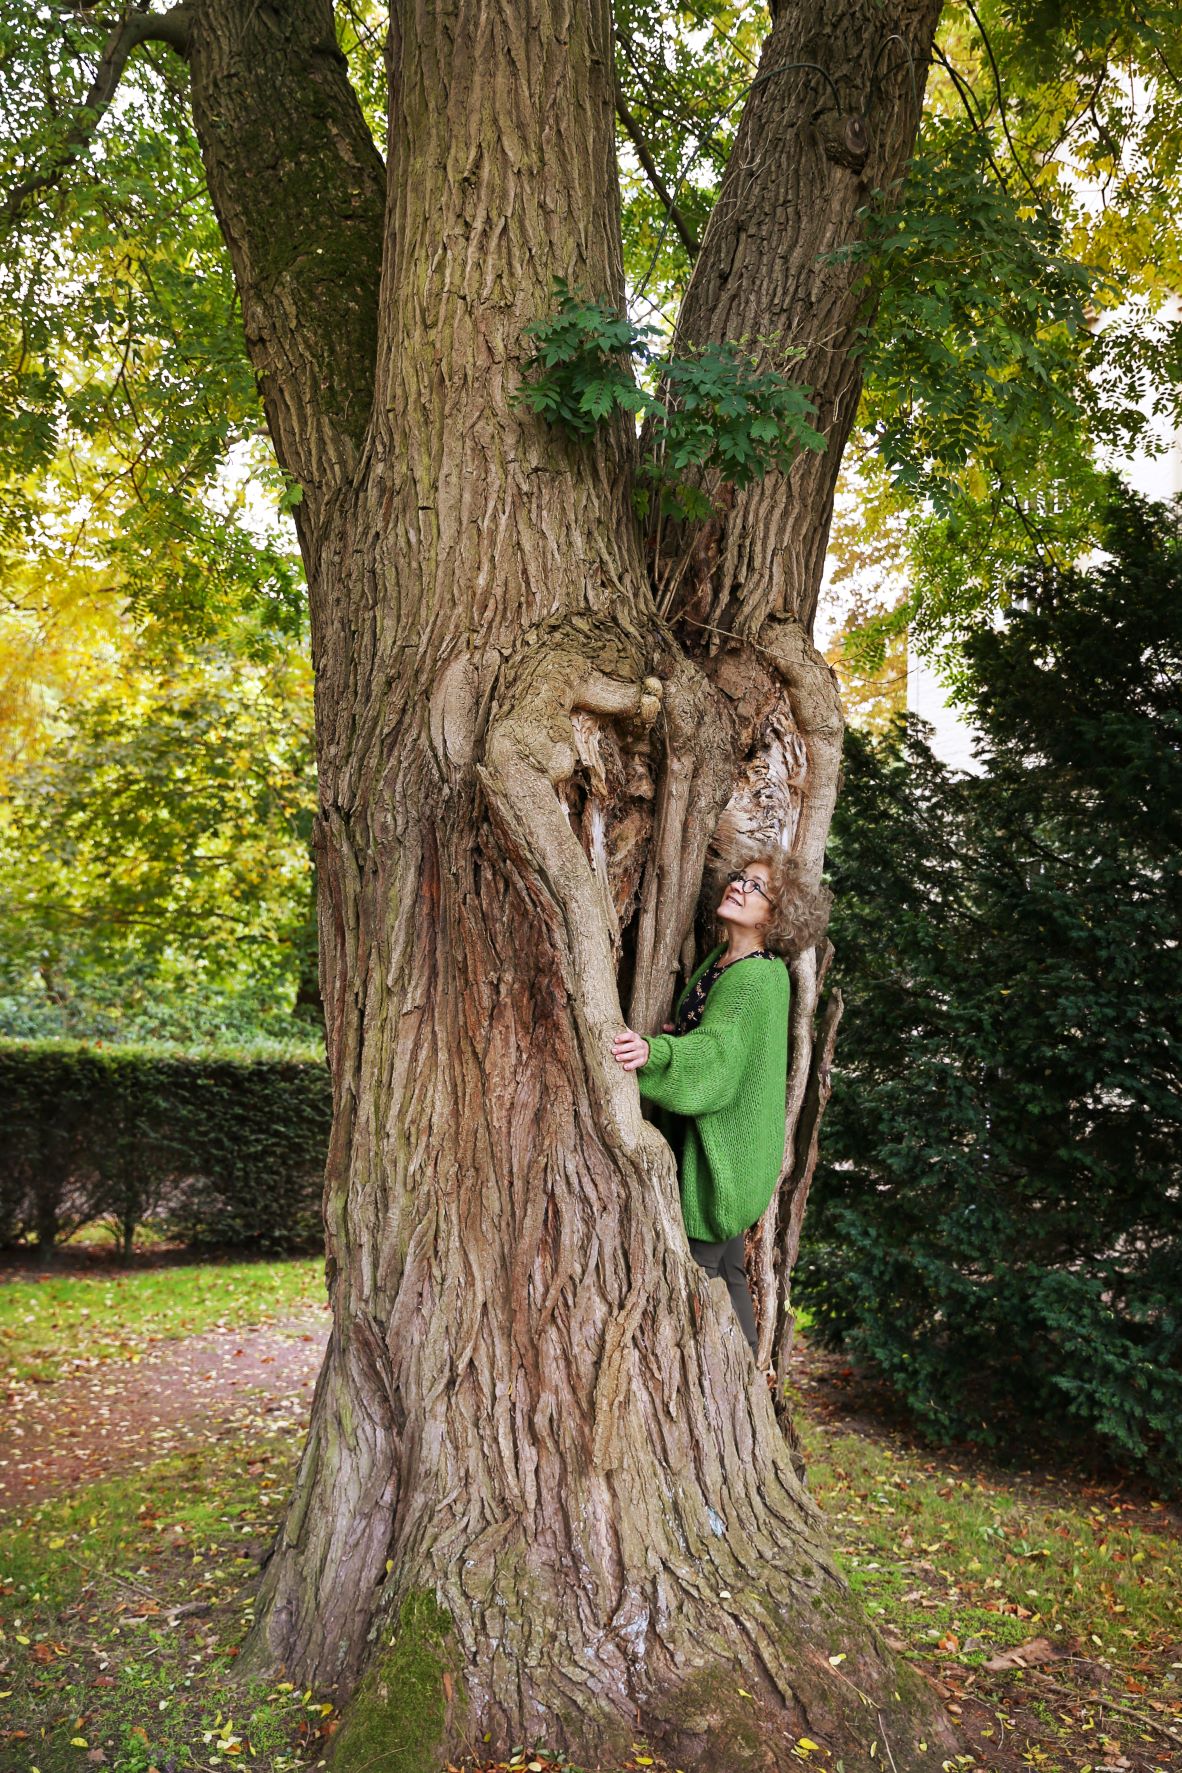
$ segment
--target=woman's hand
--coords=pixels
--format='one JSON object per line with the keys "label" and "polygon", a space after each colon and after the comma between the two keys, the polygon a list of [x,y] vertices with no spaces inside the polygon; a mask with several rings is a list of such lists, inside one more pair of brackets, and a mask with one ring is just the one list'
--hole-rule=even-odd
{"label": "woman's hand", "polygon": [[612,1050],[614,1059],[627,1071],[635,1071],[647,1062],[649,1055],[649,1044],[645,1038],[630,1029],[626,1028],[614,1037]]}

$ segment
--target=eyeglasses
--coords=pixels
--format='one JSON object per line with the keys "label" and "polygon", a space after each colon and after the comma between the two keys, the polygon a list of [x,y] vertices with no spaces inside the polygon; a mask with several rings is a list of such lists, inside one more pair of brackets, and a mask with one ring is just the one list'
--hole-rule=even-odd
{"label": "eyeglasses", "polygon": [[745,876],[740,872],[734,872],[727,875],[727,884],[736,886],[744,894],[755,891],[770,904],[770,898],[762,883],[755,879]]}

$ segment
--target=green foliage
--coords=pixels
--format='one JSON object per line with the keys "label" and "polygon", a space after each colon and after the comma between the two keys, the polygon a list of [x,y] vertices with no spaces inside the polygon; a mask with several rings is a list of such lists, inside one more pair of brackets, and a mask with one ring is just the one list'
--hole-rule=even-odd
{"label": "green foliage", "polygon": [[1142,369],[1130,358],[1122,363],[1116,336],[1092,330],[1096,304],[1113,301],[1115,292],[1068,249],[1068,197],[1056,193],[1057,207],[1003,187],[993,173],[988,140],[963,119],[929,118],[897,208],[893,192],[866,211],[864,239],[847,254],[864,268],[869,315],[863,342],[866,380],[860,422],[872,454],[862,460],[863,509],[909,510],[903,538],[910,593],[903,616],[920,632],[955,632],[978,621],[981,608],[995,607],[1034,545],[1051,564],[1066,565],[1095,542],[1105,497],[1099,452],[1134,451],[1149,439],[1148,420],[1136,403],[1143,390]]}
{"label": "green foliage", "polygon": [[555,279],[556,312],[527,326],[526,335],[534,341],[534,350],[526,362],[517,402],[573,436],[588,437],[597,430],[601,422],[622,411],[634,416],[654,412],[658,403],[637,385],[630,367],[631,357],[644,353],[650,333],[604,303],[586,301],[573,294],[564,280]]}
{"label": "green foliage", "polygon": [[917,151],[901,192],[871,203],[855,257],[865,268],[868,301],[864,394],[850,467],[839,499],[856,507],[836,550],[833,594],[867,593],[862,567],[868,537],[891,556],[876,571],[876,601],[888,609],[905,599],[912,632],[954,641],[999,606],[1033,549],[1048,568],[1064,568],[1098,542],[1107,497],[1098,463],[1157,453],[1177,418],[1182,356],[1170,298],[1178,286],[1182,104],[1174,75],[1182,56],[1181,15],[1164,8],[1016,8],[982,0],[972,11],[944,8]]}
{"label": "green foliage", "polygon": [[1182,543],[1174,520],[1127,499],[1109,514],[1107,559],[1085,571],[1026,574],[1004,627],[968,642],[961,685],[981,734],[982,777],[957,777],[941,765],[915,729],[879,745],[852,733],[831,851],[838,977],[848,1005],[808,1240],[796,1283],[820,1337],[871,1357],[931,1433],[1002,1440],[1012,1427],[1069,1419],[1109,1449],[1176,1483],[1182,1464],[1182,1244],[1176,1206],[1182,1167],[1182,958],[1176,936],[1182,917]]}
{"label": "green foliage", "polygon": [[290,1032],[293,1001],[315,1010],[310,832],[313,792],[303,579],[290,516],[301,494],[281,476],[267,442],[232,275],[188,117],[188,71],[170,49],[143,45],[127,63],[117,99],[94,133],[77,125],[107,21],[0,0],[0,205],[32,177],[46,182],[5,217],[0,272],[0,598],[0,871],[0,1032],[195,1040]]}
{"label": "green foliage", "polygon": [[206,640],[234,625],[259,654],[303,632],[303,578],[289,522],[276,509],[284,485],[265,440],[260,400],[245,348],[232,274],[208,195],[201,156],[188,119],[187,76],[179,57],[157,46],[138,50],[122,77],[117,128],[108,120],[71,165],[62,158],[91,76],[93,21],[0,0],[6,103],[0,105],[0,195],[31,177],[50,175],[46,186],[24,202],[7,228],[0,263],[0,397],[15,417],[0,448],[0,589],[87,570],[108,598],[115,591],[141,624]]}
{"label": "green foliage", "polygon": [[[1091,340],[1084,322],[1096,279],[1089,270],[1063,253],[1063,228],[1054,216],[1014,197],[989,177],[987,144],[980,135],[951,120],[933,119],[909,168],[903,205],[895,208],[896,193],[868,210],[863,240],[844,255],[864,267],[866,290],[877,320],[863,335],[871,390],[866,413],[883,464],[898,488],[946,517],[954,509],[960,488],[995,483],[1020,450],[1043,446],[1047,431],[1071,437],[1083,421],[1087,394],[1080,360]],[[1135,411],[1126,416],[1129,429],[1141,430],[1143,417]]]}
{"label": "green foliage", "polygon": [[131,1046],[99,1048],[62,1041],[31,1044],[0,1043],[0,1243],[34,1235],[43,1249],[83,1224],[102,1218],[116,1224],[128,1249],[136,1227],[146,1221],[185,1238],[271,1249],[316,1244],[320,1236],[320,1198],[331,1113],[330,1085],[324,1063],[306,1058],[255,1058],[218,1054],[186,1056]]}
{"label": "green foliage", "polygon": [[[719,188],[741,112],[741,99],[755,75],[767,21],[761,10],[737,0],[683,0],[674,8],[662,0],[619,0],[613,9],[617,83],[628,113],[665,188],[673,198],[690,241],[701,241]],[[627,127],[621,122],[618,133],[624,255],[631,294],[629,308],[642,301],[663,315],[669,326],[689,274],[693,256],[646,175]]]}
{"label": "green foliage", "polygon": [[[526,328],[535,348],[525,365],[517,402],[575,438],[586,438],[619,414],[646,421],[635,503],[642,515],[655,491],[662,513],[679,518],[708,516],[714,504],[702,485],[705,478],[743,488],[774,468],[787,469],[803,447],[822,451],[826,441],[808,422],[816,413],[806,390],[776,370],[761,368],[755,356],[731,341],[710,344],[682,358],[653,349],[653,329],[637,326],[605,304],[575,297],[563,280],[555,280],[556,313]],[[632,363],[638,363],[662,393],[653,395],[636,381]]]}
{"label": "green foliage", "polygon": [[0,1030],[14,1035],[89,1034],[102,1038],[199,1038],[263,1028],[292,1033],[290,1009],[302,979],[316,973],[310,835],[315,793],[312,753],[310,672],[298,653],[257,666],[226,648],[200,647],[186,657],[126,659],[124,680],[57,717],[57,736],[44,753],[13,774],[0,816],[0,866],[12,884],[0,913]]}

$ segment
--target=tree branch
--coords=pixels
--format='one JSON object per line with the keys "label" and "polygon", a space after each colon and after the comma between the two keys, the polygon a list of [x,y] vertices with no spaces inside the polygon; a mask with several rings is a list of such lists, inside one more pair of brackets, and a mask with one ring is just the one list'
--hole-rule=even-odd
{"label": "tree branch", "polygon": [[133,12],[111,30],[88,93],[65,137],[61,154],[54,164],[29,177],[16,186],[0,211],[0,227],[11,227],[27,200],[39,191],[53,187],[84,152],[115,93],[127,61],[133,50],[146,41],[159,41],[171,45],[180,55],[187,55],[191,21],[191,7],[183,2],[164,14]]}
{"label": "tree branch", "polygon": [[[895,191],[912,155],[940,0],[882,0],[872,8],[852,9],[840,0],[779,0],[761,58],[761,73],[748,89],[735,142],[680,312],[675,337],[689,349],[736,337],[779,342],[758,347],[769,357],[786,344],[805,348],[793,376],[809,389],[828,448],[800,455],[790,469],[738,490],[723,518],[709,578],[681,616],[753,639],[769,612],[780,611],[811,627],[819,590],[838,465],[857,412],[862,373],[859,339],[867,322],[867,295],[849,247],[862,236],[870,191]],[[668,527],[663,545],[674,565],[696,544],[698,525]],[[900,83],[880,75],[886,44],[898,42],[909,77]]]}
{"label": "tree branch", "polygon": [[1047,214],[1044,198],[1027,169],[1018,151],[1009,127],[1005,104],[1004,91],[999,66],[989,37],[979,14],[972,0],[966,0],[967,8],[977,28],[993,74],[1000,122],[1014,162],[1033,197],[1040,212],[1045,218]]}
{"label": "tree branch", "polygon": [[213,204],[234,271],[249,354],[258,379],[272,440],[281,465],[304,490],[295,521],[309,563],[314,556],[310,537],[332,493],[346,482],[356,462],[372,407],[376,353],[377,311],[385,204],[385,170],[338,47],[331,0],[287,0],[283,7],[261,6],[257,0],[205,0],[195,9],[190,50],[192,110]]}
{"label": "tree branch", "polygon": [[1008,195],[1009,189],[1006,179],[993,153],[988,133],[983,121],[983,109],[968,83],[939,48],[935,45],[932,58],[949,74],[971,127],[982,142],[987,158],[1001,189]]}
{"label": "tree branch", "polygon": [[686,223],[654,160],[639,125],[628,107],[621,84],[616,80],[616,113],[636,152],[641,165],[655,194],[670,218],[690,259],[695,258],[701,245]]}

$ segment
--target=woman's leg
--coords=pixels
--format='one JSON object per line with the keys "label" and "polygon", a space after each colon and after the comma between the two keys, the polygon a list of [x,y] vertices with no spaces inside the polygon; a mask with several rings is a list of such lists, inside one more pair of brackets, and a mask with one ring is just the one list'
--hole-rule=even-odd
{"label": "woman's leg", "polygon": [[688,1239],[691,1254],[710,1278],[721,1278],[726,1281],[732,1304],[744,1335],[754,1355],[758,1346],[753,1306],[745,1268],[745,1236],[741,1233],[724,1243],[710,1243],[693,1239]]}

